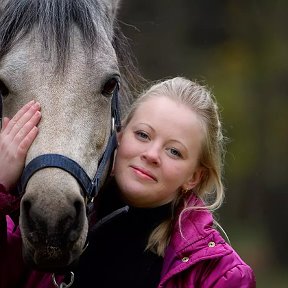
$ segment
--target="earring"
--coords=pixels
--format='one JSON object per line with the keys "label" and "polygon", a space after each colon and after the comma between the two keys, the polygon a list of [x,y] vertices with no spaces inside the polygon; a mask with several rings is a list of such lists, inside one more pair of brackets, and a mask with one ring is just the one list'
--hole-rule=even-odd
{"label": "earring", "polygon": [[182,188],[182,191],[180,191],[184,194],[187,194],[185,193],[189,192],[190,189],[188,188]]}

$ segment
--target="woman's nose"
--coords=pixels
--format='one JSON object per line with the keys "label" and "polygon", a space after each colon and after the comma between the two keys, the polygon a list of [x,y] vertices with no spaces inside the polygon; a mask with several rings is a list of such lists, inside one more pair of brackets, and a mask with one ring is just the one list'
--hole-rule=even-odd
{"label": "woman's nose", "polygon": [[160,163],[160,152],[159,148],[155,146],[150,146],[143,152],[142,153],[141,157],[142,159],[147,161],[155,165],[159,165]]}

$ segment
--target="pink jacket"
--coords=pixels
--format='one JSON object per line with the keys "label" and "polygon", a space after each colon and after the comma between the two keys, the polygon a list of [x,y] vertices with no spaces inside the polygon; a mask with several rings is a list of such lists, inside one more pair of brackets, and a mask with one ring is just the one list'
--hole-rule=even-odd
{"label": "pink jacket", "polygon": [[[169,245],[165,254],[161,280],[158,288],[209,288],[252,288],[256,287],[255,277],[252,270],[224,240],[216,229],[212,228],[213,222],[213,218],[211,213],[207,211],[190,211],[182,214],[181,227],[181,231],[178,222],[176,225]],[[190,200],[194,202],[194,206],[201,202],[194,197]]]}

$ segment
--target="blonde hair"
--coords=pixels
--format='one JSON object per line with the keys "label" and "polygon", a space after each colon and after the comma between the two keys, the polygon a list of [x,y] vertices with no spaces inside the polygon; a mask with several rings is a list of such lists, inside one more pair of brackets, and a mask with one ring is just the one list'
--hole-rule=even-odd
{"label": "blonde hair", "polygon": [[[214,97],[210,91],[204,86],[182,77],[176,77],[174,78],[158,82],[142,93],[132,106],[130,112],[124,121],[124,125],[130,121],[138,107],[144,102],[153,97],[163,96],[168,97],[189,107],[199,118],[204,131],[204,139],[199,160],[199,165],[204,168],[205,174],[198,185],[191,190],[190,193],[183,193],[179,191],[178,195],[172,204],[172,218],[166,220],[153,230],[148,240],[147,249],[151,250],[157,254],[163,256],[170,239],[173,224],[176,213],[179,213],[179,206],[183,207],[179,219],[181,222],[181,216],[183,212],[192,209],[208,209],[213,211],[220,207],[223,201],[224,195],[224,190],[222,180],[222,171],[224,155],[224,138],[222,132],[218,106]],[[205,206],[197,207],[188,207],[186,201],[192,192],[202,200]]]}

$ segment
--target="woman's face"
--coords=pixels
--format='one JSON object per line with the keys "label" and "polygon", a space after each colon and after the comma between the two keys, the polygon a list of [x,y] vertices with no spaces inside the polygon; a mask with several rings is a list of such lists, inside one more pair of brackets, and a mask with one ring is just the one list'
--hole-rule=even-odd
{"label": "woman's face", "polygon": [[166,97],[165,96],[151,98],[140,104],[130,121],[118,135],[119,146],[117,152],[114,169],[114,174],[123,196],[127,203],[136,207],[156,207],[170,202],[174,199],[181,188],[186,189],[190,189],[197,185],[201,179],[202,169],[198,164],[199,157],[203,138],[203,130],[197,115],[189,108]]}

